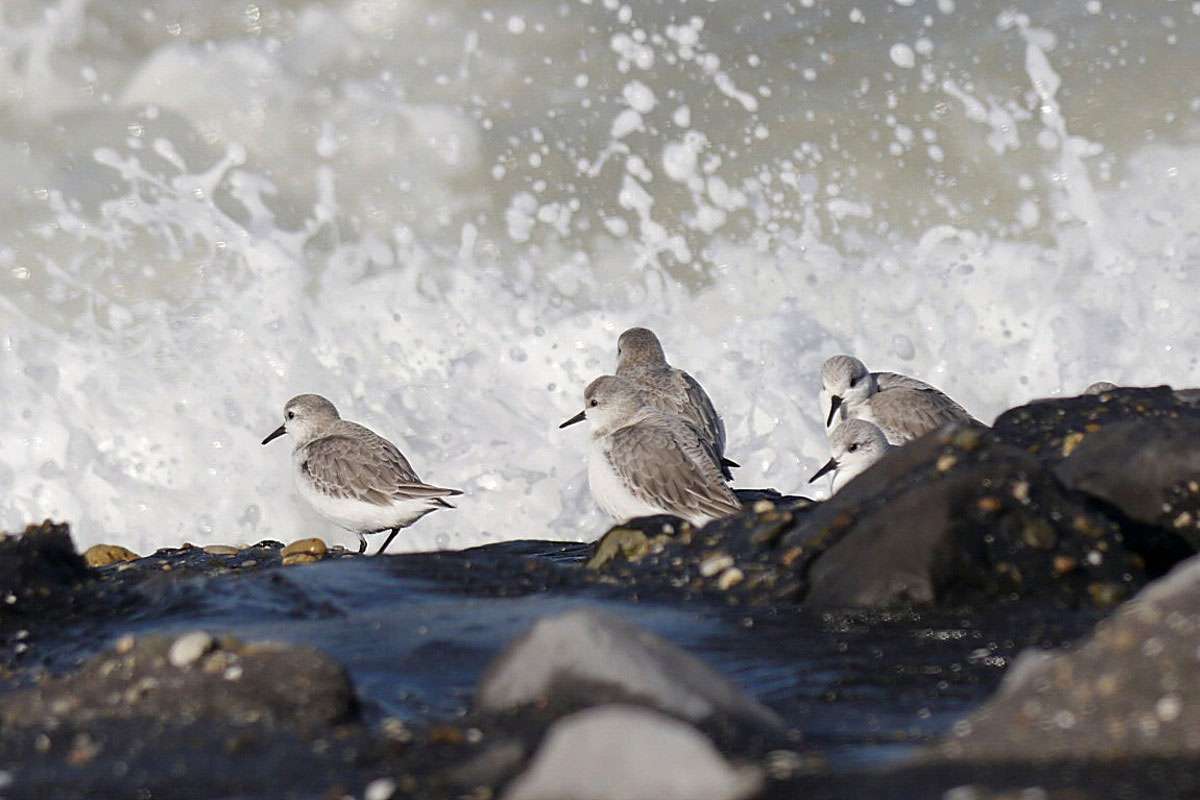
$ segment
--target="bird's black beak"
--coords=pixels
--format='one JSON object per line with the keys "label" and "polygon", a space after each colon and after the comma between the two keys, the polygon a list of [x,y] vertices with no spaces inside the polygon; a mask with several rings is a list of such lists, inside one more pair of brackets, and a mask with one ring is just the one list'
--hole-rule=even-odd
{"label": "bird's black beak", "polygon": [[264,439],[263,439],[261,444],[265,445],[277,438],[287,433],[285,425],[282,425],[274,431]]}
{"label": "bird's black beak", "polygon": [[843,402],[841,396],[834,395],[831,399],[831,409],[827,421],[827,428],[831,425],[838,410]]}
{"label": "bird's black beak", "polygon": [[583,421],[586,419],[586,412],[581,410],[578,414],[562,423],[559,427],[561,429]]}
{"label": "bird's black beak", "polygon": [[823,466],[810,478],[809,483],[813,483],[821,477],[834,470],[838,469],[839,465],[836,459],[832,458]]}

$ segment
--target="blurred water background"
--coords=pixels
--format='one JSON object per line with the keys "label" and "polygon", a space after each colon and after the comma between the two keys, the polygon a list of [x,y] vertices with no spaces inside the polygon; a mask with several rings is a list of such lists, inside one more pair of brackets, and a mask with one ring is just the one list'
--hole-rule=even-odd
{"label": "blurred water background", "polygon": [[320,536],[352,544],[305,509],[291,490],[289,440],[260,448],[290,395],[313,390],[401,445],[425,480],[466,490],[457,511],[434,514],[396,540],[392,550],[459,547],[510,538],[594,538],[605,526],[586,491],[584,431],[555,426],[578,410],[586,382],[613,367],[616,334],[635,323],[658,330],[671,359],[701,379],[725,416],[740,485],[797,490],[828,455],[816,399],[820,361],[838,351],[934,381],[984,420],[1031,397],[1080,392],[1091,381],[1197,384],[1196,282],[1200,256],[1200,2],[1157,0],[1042,0],[1003,4],[977,0],[638,0],[2,0],[0,17],[0,529],[50,516],[71,521],[80,545],[110,540],[144,552],[160,546]]}

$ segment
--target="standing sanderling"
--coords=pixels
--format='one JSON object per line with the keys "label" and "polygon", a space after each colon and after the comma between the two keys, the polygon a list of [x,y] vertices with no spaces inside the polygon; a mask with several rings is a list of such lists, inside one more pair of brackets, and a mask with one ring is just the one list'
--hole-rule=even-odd
{"label": "standing sanderling", "polygon": [[733,479],[728,467],[738,467],[737,463],[724,458],[726,435],[724,424],[704,389],[689,373],[671,366],[667,361],[660,341],[653,332],[645,328],[635,327],[625,331],[618,339],[618,355],[615,375],[633,382],[643,391],[650,404],[661,411],[680,416],[694,424],[708,440],[716,453],[723,476],[728,480]]}
{"label": "standing sanderling", "polygon": [[827,431],[832,436],[835,419],[862,418],[877,425],[892,445],[900,445],[950,422],[958,421],[981,425],[961,406],[939,390],[917,379],[890,372],[870,373],[859,359],[840,354],[826,360],[822,369],[822,407],[828,404]]}
{"label": "standing sanderling", "polygon": [[830,435],[831,459],[813,475],[808,483],[813,483],[827,473],[833,472],[833,477],[831,493],[835,493],[849,481],[866,470],[886,455],[892,446],[878,426],[864,419],[848,419],[837,426]]}
{"label": "standing sanderling", "polygon": [[619,521],[640,516],[668,514],[683,518],[698,527],[715,518],[731,515],[742,510],[735,496],[723,480],[715,451],[705,436],[689,420],[653,408],[636,384],[616,376],[603,376],[593,381],[585,391],[585,410],[560,425],[561,429],[586,419],[592,427],[588,472],[590,489],[599,507]]}
{"label": "standing sanderling", "polygon": [[284,409],[285,422],[262,441],[263,446],[286,433],[297,440],[293,452],[294,480],[300,494],[323,518],[359,536],[361,555],[367,546],[364,534],[391,531],[376,555],[382,554],[399,531],[435,510],[455,507],[441,498],[463,494],[459,490],[436,487],[423,483],[404,456],[395,445],[363,426],[342,419],[332,403],[319,395],[303,394],[290,399]]}

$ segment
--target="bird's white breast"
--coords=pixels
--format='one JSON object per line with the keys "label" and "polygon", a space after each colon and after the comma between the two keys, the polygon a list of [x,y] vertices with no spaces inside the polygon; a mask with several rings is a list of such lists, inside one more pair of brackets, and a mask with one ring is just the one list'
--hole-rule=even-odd
{"label": "bird's white breast", "polygon": [[606,439],[592,439],[589,453],[588,472],[589,486],[594,499],[601,509],[619,522],[636,517],[667,513],[661,508],[650,505],[633,494],[623,479],[613,468],[609,458]]}
{"label": "bird's white breast", "polygon": [[308,477],[302,467],[304,458],[302,449],[297,449],[294,455],[294,480],[299,495],[321,516],[339,527],[352,532],[371,532],[406,527],[435,509],[429,499],[400,500],[384,506],[350,498],[331,496],[319,490]]}

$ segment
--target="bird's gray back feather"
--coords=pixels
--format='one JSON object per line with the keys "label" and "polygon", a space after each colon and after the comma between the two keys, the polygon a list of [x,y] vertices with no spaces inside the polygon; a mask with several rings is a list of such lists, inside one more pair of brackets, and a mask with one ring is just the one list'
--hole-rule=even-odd
{"label": "bird's gray back feather", "polygon": [[399,500],[432,499],[462,494],[459,490],[436,487],[423,483],[404,456],[394,444],[364,427],[352,422],[340,420],[329,434],[304,445],[301,468],[319,490],[333,497],[358,500],[384,506]]}
{"label": "bird's gray back feather", "polygon": [[715,518],[737,513],[741,508],[735,496],[723,480],[714,447],[694,425],[680,417],[659,412],[613,433],[608,457],[614,469],[634,494],[647,503],[661,507],[669,513],[688,519],[700,516]]}

